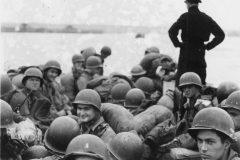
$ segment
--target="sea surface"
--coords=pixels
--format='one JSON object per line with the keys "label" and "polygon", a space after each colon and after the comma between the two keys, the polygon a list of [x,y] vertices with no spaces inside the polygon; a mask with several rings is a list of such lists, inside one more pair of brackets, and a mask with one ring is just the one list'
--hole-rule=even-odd
{"label": "sea surface", "polygon": [[[144,52],[147,47],[155,46],[159,48],[161,53],[167,54],[177,61],[179,54],[179,49],[175,49],[167,34],[153,32],[145,35],[145,38],[135,38],[136,34],[131,32],[123,34],[70,34],[48,33],[1,33],[1,61],[0,72],[6,73],[7,69],[17,68],[20,66],[24,66],[45,64],[49,60],[56,60],[60,62],[64,74],[70,72],[72,64],[71,59],[74,54],[78,54],[83,49],[91,46],[95,48],[98,54],[104,45],[110,46],[112,50],[112,55],[106,59],[104,66],[104,74],[107,75],[112,72],[117,71],[130,76],[130,71],[133,66],[139,64],[144,55]],[[225,81],[231,81],[240,85],[240,37],[229,37],[227,36],[221,44],[212,50],[206,52],[207,70],[207,79],[206,81],[216,87],[221,83]]]}

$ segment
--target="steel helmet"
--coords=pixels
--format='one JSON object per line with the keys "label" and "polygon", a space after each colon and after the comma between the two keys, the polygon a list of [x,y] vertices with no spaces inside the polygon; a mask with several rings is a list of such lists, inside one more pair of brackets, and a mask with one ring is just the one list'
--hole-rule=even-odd
{"label": "steel helmet", "polygon": [[142,156],[144,150],[144,146],[142,141],[136,134],[128,132],[120,132],[122,133],[118,133],[110,142],[107,146],[108,150],[119,160],[140,160]]}
{"label": "steel helmet", "polygon": [[27,69],[24,73],[24,76],[22,80],[22,84],[24,85],[26,84],[24,84],[27,79],[27,78],[31,77],[35,77],[40,79],[40,86],[44,85],[43,84],[43,76],[41,70],[37,68],[31,68]]}
{"label": "steel helmet", "polygon": [[12,84],[12,83],[9,77],[6,75],[1,74],[1,86],[0,90],[1,94],[0,96],[2,97],[13,91],[14,91],[15,88],[14,87]]}
{"label": "steel helmet", "polygon": [[107,46],[105,46],[101,49],[100,53],[106,55],[110,56],[111,54],[111,48]]}
{"label": "steel helmet", "polygon": [[0,111],[1,119],[1,123],[0,127],[3,128],[8,128],[13,126],[14,125],[13,118],[13,111],[11,106],[6,102],[2,100],[0,100],[1,104],[0,107],[1,107]]}
{"label": "steel helmet", "polygon": [[44,158],[48,156],[52,156],[51,155],[44,146],[36,145],[31,147],[30,147],[25,150],[22,156],[23,160],[37,159]]}
{"label": "steel helmet", "polygon": [[114,85],[112,89],[111,90],[111,96],[113,100],[120,101],[125,101],[125,98],[127,93],[131,88],[130,86],[123,83],[119,83],[115,85]]}
{"label": "steel helmet", "polygon": [[58,74],[59,76],[62,72],[61,67],[59,62],[58,62],[54,60],[51,60],[47,62],[44,66],[43,71],[45,72],[47,69],[52,68],[57,69],[59,73]]}
{"label": "steel helmet", "polygon": [[182,91],[184,86],[189,85],[195,85],[201,88],[202,88],[202,83],[200,78],[196,73],[192,72],[189,72],[185,73],[180,77],[178,89]]}
{"label": "steel helmet", "polygon": [[101,105],[101,99],[99,95],[95,90],[89,89],[84,89],[80,91],[75,98],[74,102],[73,103],[74,108],[77,109],[77,105],[80,104],[85,104],[94,106],[96,109],[100,111]]}
{"label": "steel helmet", "polygon": [[152,61],[161,57],[160,54],[154,53],[150,53],[146,55],[145,55],[143,59],[141,60],[140,64],[144,70],[147,70],[151,68],[152,66]]}
{"label": "steel helmet", "polygon": [[240,91],[236,91],[232,93],[228,96],[228,97],[224,105],[223,104],[223,108],[233,108],[239,110],[240,110]]}
{"label": "steel helmet", "polygon": [[146,72],[142,67],[141,65],[138,65],[134,66],[131,70],[131,75],[134,76],[140,76],[146,74]]}
{"label": "steel helmet", "polygon": [[135,88],[130,90],[129,90],[127,94],[125,99],[124,106],[127,108],[138,108],[141,104],[143,99],[145,99],[145,96],[143,91],[137,88]]}
{"label": "steel helmet", "polygon": [[84,62],[85,61],[83,57],[83,55],[79,54],[75,54],[74,56],[73,54],[72,61],[73,64],[77,62]]}
{"label": "steel helmet", "polygon": [[219,103],[220,103],[224,100],[228,98],[229,95],[235,91],[240,90],[240,88],[236,83],[230,82],[226,81],[228,82],[224,82],[219,85],[217,89],[217,98]]}
{"label": "steel helmet", "polygon": [[12,78],[12,84],[18,88],[18,89],[22,89],[24,87],[22,82],[24,75],[25,74],[19,74],[15,76]]}
{"label": "steel helmet", "polygon": [[149,78],[146,77],[142,77],[138,79],[135,84],[136,88],[137,88],[141,89],[144,93],[151,94],[154,92],[154,85],[153,81]]}
{"label": "steel helmet", "polygon": [[66,150],[66,155],[64,158],[64,160],[72,160],[70,159],[74,156],[84,156],[95,157],[96,159],[107,160],[108,160],[108,153],[106,145],[101,138],[91,134],[83,134],[74,138],[69,144]]}
{"label": "steel helmet", "polygon": [[91,56],[87,59],[86,64],[86,68],[88,68],[92,69],[93,68],[102,67],[102,63],[100,58],[96,56]]}
{"label": "steel helmet", "polygon": [[158,48],[153,46],[148,48],[147,48],[145,52],[145,55],[151,53],[155,53],[160,54],[160,52]]}
{"label": "steel helmet", "polygon": [[92,47],[88,47],[88,48],[82,50],[81,53],[82,54],[84,59],[85,59],[86,62],[87,60],[90,56],[94,56],[96,54],[96,50]]}
{"label": "steel helmet", "polygon": [[192,128],[188,129],[188,132],[193,139],[196,139],[197,137],[198,130],[209,130],[209,129],[218,131],[226,135],[233,141],[237,140],[236,139],[234,134],[235,130],[234,123],[230,115],[224,110],[220,108],[216,107],[211,107],[200,110],[195,116],[192,124]]}
{"label": "steel helmet", "polygon": [[60,155],[65,155],[65,150],[66,152],[67,147],[71,140],[80,134],[80,128],[77,122],[73,119],[67,116],[64,116],[56,118],[52,123],[45,133],[44,140],[44,144],[46,148]]}
{"label": "steel helmet", "polygon": [[201,0],[185,0],[186,2],[193,3],[201,3]]}
{"label": "steel helmet", "polygon": [[109,78],[112,78],[117,75],[123,75],[123,74],[117,71],[113,71],[115,72],[110,73]]}

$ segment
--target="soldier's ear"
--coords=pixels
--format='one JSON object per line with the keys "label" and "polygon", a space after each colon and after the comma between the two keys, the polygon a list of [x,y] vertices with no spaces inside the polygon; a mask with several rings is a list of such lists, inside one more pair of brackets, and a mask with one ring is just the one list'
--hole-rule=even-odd
{"label": "soldier's ear", "polygon": [[226,139],[224,142],[225,151],[226,150],[228,150],[230,148],[231,144],[231,143],[230,139]]}

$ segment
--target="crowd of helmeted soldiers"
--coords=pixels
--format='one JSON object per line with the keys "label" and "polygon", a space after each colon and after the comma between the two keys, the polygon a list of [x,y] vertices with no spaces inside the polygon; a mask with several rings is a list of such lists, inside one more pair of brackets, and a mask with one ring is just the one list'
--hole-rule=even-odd
{"label": "crowd of helmeted soldiers", "polygon": [[[146,49],[144,58],[130,70],[131,76],[127,76],[117,71],[112,73],[108,76],[103,76],[104,61],[112,52],[110,47],[104,46],[98,55],[92,46],[83,50],[78,54],[72,56],[72,73],[62,74],[61,65],[55,60],[51,60],[40,66],[26,66],[9,70],[6,75],[1,74],[1,159],[100,159],[105,160],[109,159],[128,160],[153,159],[175,159],[179,157],[201,159],[208,145],[212,145],[219,139],[222,145],[218,149],[221,156],[235,157],[240,151],[239,144],[235,142],[238,136],[240,111],[240,95],[239,86],[232,82],[223,82],[216,88],[202,84],[199,76],[193,72],[186,72],[181,76],[178,86],[174,86],[174,79],[168,80],[168,75],[176,72],[177,63],[169,56],[160,53],[158,47],[151,47]],[[173,84],[173,88],[165,84]],[[210,155],[216,152],[212,151]]]}

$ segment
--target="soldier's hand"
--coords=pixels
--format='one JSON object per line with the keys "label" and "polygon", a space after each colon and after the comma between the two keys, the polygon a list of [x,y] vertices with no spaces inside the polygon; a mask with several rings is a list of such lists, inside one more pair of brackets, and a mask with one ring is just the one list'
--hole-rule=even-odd
{"label": "soldier's hand", "polygon": [[170,73],[172,74],[162,76],[161,80],[162,79],[164,81],[170,82],[170,81],[175,79],[175,73]]}

